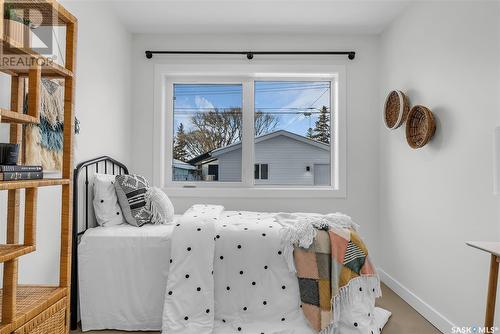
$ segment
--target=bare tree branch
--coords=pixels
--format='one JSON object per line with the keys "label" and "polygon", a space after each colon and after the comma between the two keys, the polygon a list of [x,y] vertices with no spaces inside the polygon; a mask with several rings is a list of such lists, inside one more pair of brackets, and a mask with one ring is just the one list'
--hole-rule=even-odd
{"label": "bare tree branch", "polygon": [[[231,108],[227,110],[220,110],[215,108],[207,112],[198,112],[191,117],[192,130],[184,134],[185,149],[187,152],[187,159],[192,158],[218,148],[242,141],[242,113],[240,108]],[[271,132],[275,129],[279,122],[279,120],[276,116],[259,111],[255,113],[255,135],[257,136]]]}

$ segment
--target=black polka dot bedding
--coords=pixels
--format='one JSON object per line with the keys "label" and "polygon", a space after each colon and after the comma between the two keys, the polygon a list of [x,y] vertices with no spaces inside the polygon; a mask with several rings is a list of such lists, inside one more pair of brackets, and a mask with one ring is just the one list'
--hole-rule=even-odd
{"label": "black polka dot bedding", "polygon": [[[275,218],[275,214],[269,213],[234,211],[225,211],[223,207],[211,205],[194,205],[176,223],[172,234],[170,258],[165,260],[170,264],[163,309],[162,328],[165,333],[194,334],[258,333],[279,334],[307,334],[320,332],[310,324],[314,304],[315,296],[303,296],[306,290],[299,286],[297,274],[291,270],[285,258],[283,239],[283,227]],[[321,334],[361,334],[380,333],[391,313],[375,306],[374,294],[364,293],[361,288],[359,295],[352,296],[340,312],[340,317],[334,326],[322,326]],[[329,287],[328,282],[319,282],[311,280],[311,284],[326,284],[316,290]],[[317,317],[319,322],[332,321],[325,317]],[[317,306],[321,315],[319,296]],[[313,300],[307,304],[303,304],[303,300]]]}

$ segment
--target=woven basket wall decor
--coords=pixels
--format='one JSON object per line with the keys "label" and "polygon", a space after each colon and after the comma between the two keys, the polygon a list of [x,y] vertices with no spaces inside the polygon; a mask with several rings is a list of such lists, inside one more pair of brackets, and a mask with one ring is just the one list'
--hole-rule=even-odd
{"label": "woven basket wall decor", "polygon": [[406,136],[409,146],[415,149],[420,148],[426,145],[433,136],[435,132],[436,128],[435,121],[432,113],[429,109],[425,107],[420,105],[416,105],[410,110],[406,124]]}
{"label": "woven basket wall decor", "polygon": [[401,126],[405,121],[409,112],[410,108],[408,97],[402,92],[398,90],[395,90],[390,92],[386,99],[384,111],[384,120],[387,128],[391,129],[395,129]]}

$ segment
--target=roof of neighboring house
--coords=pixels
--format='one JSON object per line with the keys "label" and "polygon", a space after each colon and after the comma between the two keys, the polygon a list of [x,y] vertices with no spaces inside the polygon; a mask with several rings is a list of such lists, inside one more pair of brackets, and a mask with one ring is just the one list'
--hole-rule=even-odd
{"label": "roof of neighboring house", "polygon": [[[262,135],[255,138],[255,143],[259,143],[279,136],[284,136],[289,138],[295,140],[320,148],[320,149],[329,150],[329,145],[306,137],[284,130],[279,130],[273,132]],[[210,152],[208,152],[212,157],[216,157],[231,151],[236,150],[241,148],[241,142],[237,142],[214,150]]]}
{"label": "roof of neighboring house", "polygon": [[208,160],[210,161],[214,160],[211,156],[211,152],[213,151],[209,151],[207,152],[202,154],[191,159],[187,161],[188,164],[195,165],[201,162],[208,162],[204,160],[210,159]]}
{"label": "roof of neighboring house", "polygon": [[196,170],[196,167],[188,163],[175,159],[173,159],[173,167],[181,169],[192,170]]}

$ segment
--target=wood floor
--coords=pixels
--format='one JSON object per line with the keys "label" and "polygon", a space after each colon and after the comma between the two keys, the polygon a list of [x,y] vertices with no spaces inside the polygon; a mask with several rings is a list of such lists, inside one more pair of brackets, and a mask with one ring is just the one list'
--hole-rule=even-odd
{"label": "wood floor", "polygon": [[[392,316],[382,332],[384,334],[437,334],[441,333],[419,314],[398,296],[384,285],[382,287],[383,293],[383,297],[378,300],[377,305],[392,312]],[[131,332],[109,331],[91,331],[85,333],[92,334],[141,334],[145,332]],[[80,330],[70,332],[73,334],[82,333]],[[152,334],[157,332],[149,332]]]}
{"label": "wood floor", "polygon": [[377,300],[377,305],[392,312],[392,316],[382,332],[384,334],[437,334],[442,333],[438,330],[417,312],[403,300],[391,290],[384,285],[382,287],[383,297]]}

